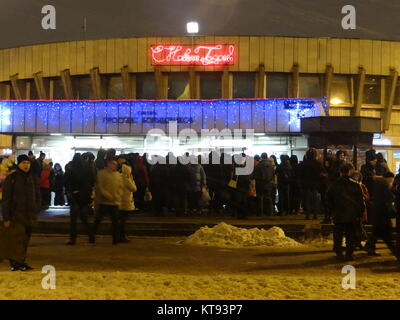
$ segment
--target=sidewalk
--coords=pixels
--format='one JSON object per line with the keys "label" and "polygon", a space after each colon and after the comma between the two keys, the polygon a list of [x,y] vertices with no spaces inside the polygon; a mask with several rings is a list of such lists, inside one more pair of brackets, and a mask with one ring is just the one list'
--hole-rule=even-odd
{"label": "sidewalk", "polygon": [[[126,229],[127,234],[131,236],[188,236],[204,226],[211,227],[219,223],[224,222],[237,227],[246,228],[262,228],[266,229],[277,226],[283,229],[286,235],[297,239],[329,235],[332,230],[332,225],[322,225],[322,216],[317,220],[306,220],[304,215],[290,216],[282,217],[276,216],[254,217],[250,216],[248,219],[240,220],[228,215],[222,216],[196,216],[178,217],[172,216],[160,217],[152,215],[148,213],[134,213],[128,218]],[[40,214],[38,224],[34,231],[35,233],[44,234],[69,234],[69,207],[51,207],[50,209]],[[110,234],[110,222],[106,217],[99,229],[99,234]],[[85,234],[82,226],[78,223],[78,233]]]}

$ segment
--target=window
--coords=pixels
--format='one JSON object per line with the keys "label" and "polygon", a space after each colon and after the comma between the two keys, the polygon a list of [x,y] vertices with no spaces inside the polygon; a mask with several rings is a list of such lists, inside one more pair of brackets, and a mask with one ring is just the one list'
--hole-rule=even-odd
{"label": "window", "polygon": [[15,99],[12,88],[11,87],[11,83],[9,82],[3,82],[1,83],[0,84],[0,99],[4,100],[8,100],[8,99],[12,100],[16,100]]}
{"label": "window", "polygon": [[[61,78],[55,78],[50,80],[53,84],[53,92],[52,99],[55,100],[61,100],[65,99],[64,89],[63,88]],[[51,96],[51,93],[50,94]]]}
{"label": "window", "polygon": [[351,76],[344,76],[334,75],[332,81],[331,88],[331,92],[330,103],[333,105],[352,104],[352,94],[351,96],[352,88],[352,80]]}
{"label": "window", "polygon": [[157,95],[156,94],[156,86],[154,73],[139,73],[141,74],[136,74],[136,98],[139,99],[156,99]]}
{"label": "window", "polygon": [[220,72],[201,72],[200,75],[200,95],[201,99],[220,99],[222,95],[221,86],[221,79],[222,73]]}
{"label": "window", "polygon": [[[26,82],[26,86],[29,86],[30,84],[29,100],[38,100],[39,98],[39,96],[37,90],[36,85],[34,80],[27,80]],[[24,94],[23,92],[22,94]]]}
{"label": "window", "polygon": [[122,76],[116,75],[110,75],[107,80],[107,99],[125,99],[125,93],[124,95]]}
{"label": "window", "polygon": [[255,97],[256,75],[255,73],[251,72],[237,72],[233,73],[233,98],[253,98]]}
{"label": "window", "polygon": [[93,99],[95,98],[92,91],[91,81],[90,76],[78,76],[73,78],[74,84],[75,85],[76,99],[84,100],[88,100]]}
{"label": "window", "polygon": [[168,74],[168,99],[190,99],[189,75],[190,74],[186,73],[174,72]]}
{"label": "window", "polygon": [[303,98],[318,98],[322,96],[322,77],[321,77],[317,75],[300,75],[299,82],[299,96]]}
{"label": "window", "polygon": [[376,76],[367,76],[365,80],[364,88],[364,92],[363,103],[366,104],[381,104],[381,78]]}
{"label": "window", "polygon": [[284,98],[288,97],[288,88],[289,78],[288,74],[278,73],[270,73],[272,74],[267,74],[266,97],[269,98]]}

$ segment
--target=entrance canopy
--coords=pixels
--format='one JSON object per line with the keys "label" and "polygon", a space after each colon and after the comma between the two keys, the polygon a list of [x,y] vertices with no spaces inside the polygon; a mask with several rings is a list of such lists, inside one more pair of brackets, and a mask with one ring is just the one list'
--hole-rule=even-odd
{"label": "entrance canopy", "polygon": [[373,134],[382,132],[381,125],[381,119],[377,118],[363,117],[312,117],[301,119],[301,132],[309,135],[309,146],[319,149],[334,145],[342,145],[351,147],[356,146],[362,148],[372,148],[373,142]]}
{"label": "entrance canopy", "polygon": [[322,116],[324,112],[324,100],[308,99],[244,99],[242,100],[184,100],[125,100],[117,101],[113,100],[97,101],[0,101],[1,132],[8,133],[50,134],[54,133],[71,134],[146,134],[152,129],[158,129],[168,132],[168,123],[176,122],[178,131],[185,129],[192,129],[198,133],[203,129],[233,130],[238,129],[254,129],[254,133],[283,133],[300,132],[300,118]]}

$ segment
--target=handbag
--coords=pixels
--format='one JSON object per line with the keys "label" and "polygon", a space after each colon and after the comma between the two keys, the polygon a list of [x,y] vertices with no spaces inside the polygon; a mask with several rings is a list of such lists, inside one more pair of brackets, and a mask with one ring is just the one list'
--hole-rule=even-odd
{"label": "handbag", "polygon": [[144,199],[145,202],[149,202],[152,201],[152,195],[148,188],[147,187],[145,192]]}
{"label": "handbag", "polygon": [[256,181],[253,179],[251,179],[249,184],[249,188],[248,195],[251,197],[256,197]]}
{"label": "handbag", "polygon": [[201,207],[207,207],[209,204],[211,200],[208,189],[205,187],[202,188],[202,193],[199,202]]}
{"label": "handbag", "polygon": [[28,238],[26,234],[24,226],[16,223],[12,223],[10,227],[7,228],[3,226],[3,222],[0,222],[0,261],[6,259],[10,259],[22,262],[25,258],[26,253],[25,248]]}
{"label": "handbag", "polygon": [[237,180],[233,179],[233,173],[232,173],[230,181],[228,182],[228,186],[231,188],[235,189],[237,188],[237,184],[239,176],[238,178],[238,175],[236,179]]}

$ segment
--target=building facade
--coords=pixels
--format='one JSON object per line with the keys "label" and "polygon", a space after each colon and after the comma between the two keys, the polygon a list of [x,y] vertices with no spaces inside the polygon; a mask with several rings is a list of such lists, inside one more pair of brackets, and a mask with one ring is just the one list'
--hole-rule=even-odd
{"label": "building facade", "polygon": [[[161,100],[222,99],[226,100],[249,99],[271,99],[294,98],[319,99],[326,97],[330,116],[363,116],[381,118],[383,133],[374,140],[375,148],[383,153],[393,171],[400,163],[400,103],[400,84],[397,71],[400,67],[400,42],[352,39],[230,36],[125,38],[63,42],[6,49],[0,50],[0,100]],[[231,62],[189,65],[180,61],[166,61],[168,53],[164,53],[162,61],[154,56],[155,45],[162,46],[176,45],[185,47],[228,45],[234,46]],[[30,147],[44,148],[59,143],[59,137],[34,132],[30,135],[14,132],[14,139],[6,135],[0,140],[2,149],[19,148],[24,151]],[[273,152],[284,152],[290,144],[289,137],[296,136],[284,131],[269,134],[271,145],[283,143],[286,149],[272,148]],[[87,133],[81,136],[71,135],[84,140],[97,139],[98,132]],[[307,147],[304,142],[299,143],[299,149]]]}

